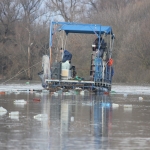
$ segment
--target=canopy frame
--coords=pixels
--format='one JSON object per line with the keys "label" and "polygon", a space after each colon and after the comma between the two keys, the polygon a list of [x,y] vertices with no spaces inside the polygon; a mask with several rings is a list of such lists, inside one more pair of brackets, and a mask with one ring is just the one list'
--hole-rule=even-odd
{"label": "canopy frame", "polygon": [[[55,22],[51,21],[50,28],[50,39],[49,44],[51,48],[52,44],[52,35],[56,32],[62,31],[63,30],[66,34],[67,35],[71,33],[89,34],[96,34],[96,35],[99,39],[99,44],[100,42],[100,38],[102,34],[111,35],[113,36],[113,32],[111,27],[109,26],[103,26],[99,24],[85,24],[81,23],[67,22]],[[54,26],[57,26],[56,30],[55,28],[54,30]],[[99,46],[100,48],[100,43]]]}

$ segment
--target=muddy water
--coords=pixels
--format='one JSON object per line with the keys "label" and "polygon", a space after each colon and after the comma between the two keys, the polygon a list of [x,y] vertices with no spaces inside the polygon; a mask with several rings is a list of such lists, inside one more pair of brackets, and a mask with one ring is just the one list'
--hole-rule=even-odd
{"label": "muddy water", "polygon": [[[8,113],[0,112],[0,150],[100,150],[133,150],[137,149],[142,150],[146,150],[150,149],[150,95],[141,95],[145,100],[139,100],[140,95],[126,95],[114,93],[109,95],[101,94],[102,95],[89,94],[81,95],[77,92],[71,95],[67,93],[57,95],[53,95],[48,93],[34,92],[11,92],[4,95],[0,95],[0,105],[7,110]],[[14,104],[14,101],[22,99],[26,100],[28,104]],[[11,111],[19,111],[19,116],[8,116]],[[46,114],[48,117],[36,118],[33,117],[39,114]],[[33,101],[34,98],[40,99],[40,101]],[[115,103],[119,105],[114,105]]]}

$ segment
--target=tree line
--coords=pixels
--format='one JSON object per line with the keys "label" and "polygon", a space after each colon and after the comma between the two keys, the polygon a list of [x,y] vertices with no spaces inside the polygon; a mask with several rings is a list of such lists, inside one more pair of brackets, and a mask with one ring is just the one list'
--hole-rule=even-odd
{"label": "tree line", "polygon": [[[42,56],[45,54],[49,54],[49,28],[51,17],[56,21],[75,22],[98,24],[111,26],[116,36],[113,52],[114,66],[115,74],[112,82],[135,83],[150,83],[150,67],[149,50],[150,44],[149,40],[150,32],[150,0],[83,0],[18,0],[1,0],[0,3],[0,79],[8,79],[14,76],[17,79],[28,79],[37,80],[38,78],[37,73],[41,71],[42,67],[41,64]],[[76,34],[74,35],[69,35],[66,47],[68,50],[72,52],[73,56],[72,63],[76,66],[78,75],[81,76],[89,76],[90,64],[90,55],[92,51],[91,46],[96,37],[93,35],[89,36]],[[52,49],[53,57],[56,57],[57,42],[54,42]]]}

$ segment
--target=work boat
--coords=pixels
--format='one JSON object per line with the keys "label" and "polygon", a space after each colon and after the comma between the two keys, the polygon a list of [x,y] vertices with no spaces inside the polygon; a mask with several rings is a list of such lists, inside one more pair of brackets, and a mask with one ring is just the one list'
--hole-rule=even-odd
{"label": "work boat", "polygon": [[[68,90],[73,89],[79,89],[83,90],[84,89],[92,91],[109,91],[111,90],[112,78],[114,73],[113,66],[112,51],[115,37],[113,33],[112,28],[109,26],[103,26],[99,24],[85,24],[81,23],[65,22],[55,22],[51,21],[50,26],[49,52],[49,55],[44,55],[42,59],[42,66],[43,70],[39,73],[38,74],[40,77],[42,81],[42,86],[47,89],[51,91],[56,91],[60,89]],[[64,63],[56,61],[52,63],[52,52],[53,39],[59,39],[55,37],[53,37],[62,34],[64,38],[59,41],[63,41],[60,45],[65,49],[66,44],[68,35],[73,34],[84,34],[88,35],[95,34],[96,38],[92,45],[91,61],[89,67],[89,80],[84,80],[84,78],[78,77],[76,73],[77,73],[75,66],[72,66],[68,61]],[[58,48],[55,50],[58,52]]]}

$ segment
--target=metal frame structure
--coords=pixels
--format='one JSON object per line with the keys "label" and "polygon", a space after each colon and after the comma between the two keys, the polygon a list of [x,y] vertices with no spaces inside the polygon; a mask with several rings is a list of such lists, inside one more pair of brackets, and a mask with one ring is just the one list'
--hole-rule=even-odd
{"label": "metal frame structure", "polygon": [[[63,43],[66,43],[67,37],[67,35],[72,33],[87,34],[94,34],[99,38],[98,47],[99,49],[101,45],[100,38],[103,34],[105,36],[109,35],[110,36],[109,53],[109,57],[110,59],[112,55],[112,51],[114,40],[114,35],[111,27],[109,26],[103,26],[99,24],[87,24],[68,22],[55,22],[51,21],[50,26],[50,38],[49,42],[50,52],[50,68],[51,66],[51,49],[53,41],[53,36],[55,33],[56,32],[64,31],[66,34],[65,42]],[[94,71],[97,73],[97,79],[96,77],[92,80],[94,81],[84,81],[70,80],[52,79],[46,79],[45,82],[47,83],[49,90],[59,88],[74,89],[78,87],[83,89],[87,89],[92,90],[105,88],[109,90],[111,89],[111,80],[106,80],[104,77],[100,78],[99,75],[99,71],[98,69]],[[98,63],[97,68],[99,68],[101,64]],[[104,74],[104,68],[101,69],[103,70],[102,74]],[[102,67],[104,67],[103,65]]]}

